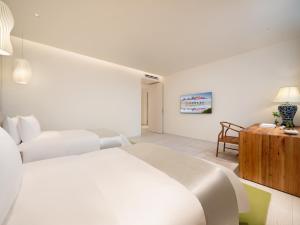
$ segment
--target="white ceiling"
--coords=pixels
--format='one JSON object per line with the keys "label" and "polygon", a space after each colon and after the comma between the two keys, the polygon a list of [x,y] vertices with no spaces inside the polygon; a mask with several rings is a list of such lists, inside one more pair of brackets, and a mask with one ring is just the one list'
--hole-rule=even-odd
{"label": "white ceiling", "polygon": [[[16,25],[13,34],[19,37],[23,29],[25,39],[34,41],[138,69],[161,75],[169,75],[175,72],[198,65],[204,64],[287,39],[293,38],[300,30],[300,0],[294,0],[146,0],[4,0],[12,10],[16,21]],[[33,16],[37,11],[41,15],[38,17]]]}

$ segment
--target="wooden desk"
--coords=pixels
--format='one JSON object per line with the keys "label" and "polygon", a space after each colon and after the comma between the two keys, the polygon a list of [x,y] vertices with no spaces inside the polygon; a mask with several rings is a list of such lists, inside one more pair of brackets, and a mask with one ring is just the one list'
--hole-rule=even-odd
{"label": "wooden desk", "polygon": [[[300,197],[300,134],[296,135],[287,135],[279,128],[260,128],[258,124],[256,124],[240,132],[240,138],[239,157],[240,177],[287,193]],[[300,127],[296,128],[300,133]]]}

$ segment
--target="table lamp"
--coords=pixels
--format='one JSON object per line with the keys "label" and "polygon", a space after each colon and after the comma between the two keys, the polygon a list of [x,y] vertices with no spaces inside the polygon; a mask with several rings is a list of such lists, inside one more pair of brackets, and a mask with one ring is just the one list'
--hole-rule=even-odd
{"label": "table lamp", "polygon": [[299,89],[296,87],[284,87],[280,88],[278,93],[273,102],[284,103],[278,106],[278,111],[279,111],[282,118],[282,125],[287,126],[285,125],[290,125],[294,126],[293,120],[297,110],[297,105],[292,103],[295,103],[300,102],[300,96]]}

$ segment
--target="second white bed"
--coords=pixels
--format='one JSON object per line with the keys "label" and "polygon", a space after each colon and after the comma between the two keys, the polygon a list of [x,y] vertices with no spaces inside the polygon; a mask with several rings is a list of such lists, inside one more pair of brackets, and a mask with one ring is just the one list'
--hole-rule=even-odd
{"label": "second white bed", "polygon": [[72,155],[76,155],[108,148],[130,145],[130,143],[127,138],[123,135],[117,133],[106,129],[100,129],[95,131],[83,130],[76,130],[54,131],[43,131],[40,135],[29,141],[19,145],[22,157],[24,163],[41,160]]}

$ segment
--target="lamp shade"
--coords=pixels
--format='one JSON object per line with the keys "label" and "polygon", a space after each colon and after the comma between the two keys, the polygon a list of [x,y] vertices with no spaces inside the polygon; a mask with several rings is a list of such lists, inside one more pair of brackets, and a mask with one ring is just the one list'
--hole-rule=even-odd
{"label": "lamp shade", "polygon": [[10,38],[10,34],[14,26],[14,19],[12,14],[10,10],[6,4],[2,1],[0,1],[0,55],[11,55],[13,52],[13,50]]}
{"label": "lamp shade", "polygon": [[296,87],[281,87],[277,95],[274,100],[274,102],[285,103],[293,103],[300,102],[300,96],[299,89]]}
{"label": "lamp shade", "polygon": [[29,63],[27,60],[23,59],[16,59],[15,61],[15,65],[13,73],[13,78],[16,83],[21,84],[26,84],[30,81],[32,74],[31,68]]}

